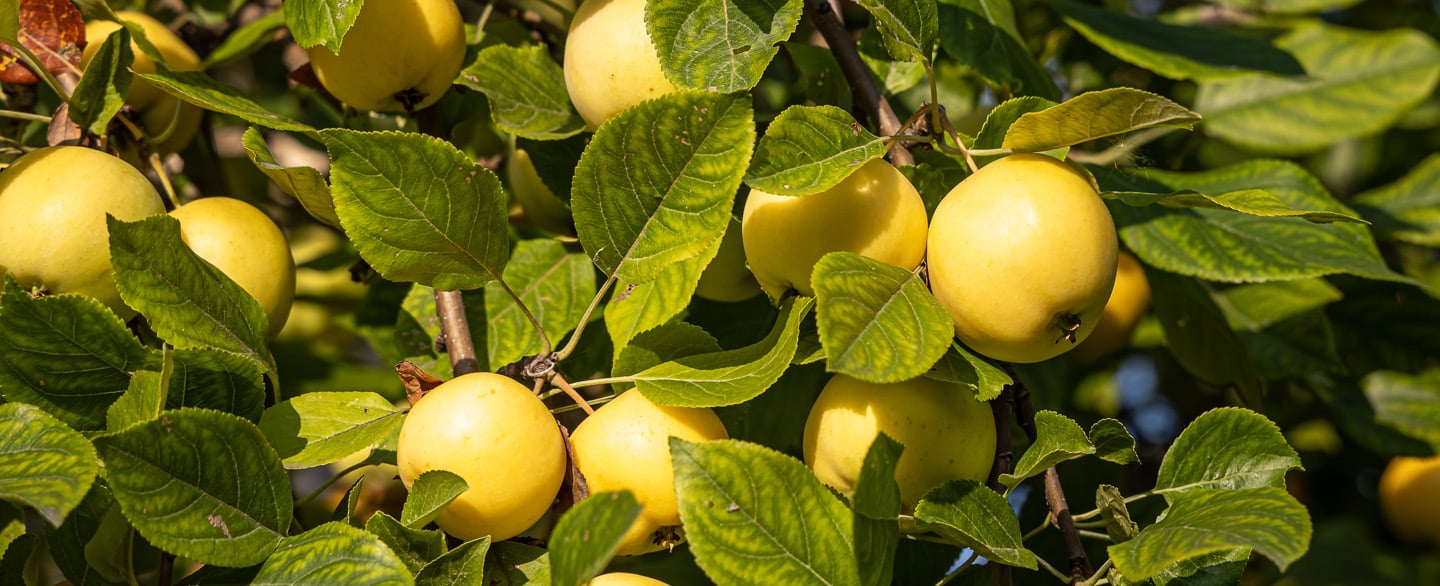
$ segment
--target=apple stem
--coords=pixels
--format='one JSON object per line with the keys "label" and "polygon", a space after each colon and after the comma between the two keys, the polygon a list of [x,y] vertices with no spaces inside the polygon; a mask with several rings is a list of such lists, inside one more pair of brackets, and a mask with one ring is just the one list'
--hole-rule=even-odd
{"label": "apple stem", "polygon": [[553,373],[550,379],[551,382],[562,389],[587,415],[593,414],[594,410],[582,396],[566,380],[563,375],[557,373]]}
{"label": "apple stem", "polygon": [[617,280],[616,276],[612,273],[598,290],[576,326],[565,346],[555,356],[555,362],[562,361],[572,355],[576,348],[584,330],[594,312],[607,293]]}
{"label": "apple stem", "polygon": [[[875,123],[881,135],[887,136],[897,134],[901,128],[900,120],[883,96],[870,71],[860,57],[855,41],[845,28],[833,6],[825,0],[806,0],[804,4],[805,15],[817,29],[836,58],[849,83],[853,98]],[[896,166],[906,166],[915,164],[913,156],[904,144],[898,141],[889,143],[889,161]]]}
{"label": "apple stem", "polygon": [[461,291],[455,290],[435,291],[436,308],[445,342],[446,348],[451,361],[452,371],[455,376],[472,373],[479,370],[473,339],[465,312],[464,303]]}
{"label": "apple stem", "polygon": [[151,153],[148,158],[148,162],[157,175],[162,186],[167,210],[173,211],[179,207],[179,202],[173,186],[158,153]]}

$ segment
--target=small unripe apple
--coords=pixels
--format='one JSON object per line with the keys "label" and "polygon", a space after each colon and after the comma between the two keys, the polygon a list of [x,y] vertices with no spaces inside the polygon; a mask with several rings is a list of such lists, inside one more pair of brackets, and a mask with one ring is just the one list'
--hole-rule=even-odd
{"label": "small unripe apple", "polygon": [[70,146],[44,148],[22,156],[0,174],[0,272],[8,271],[23,288],[41,288],[52,294],[76,293],[96,298],[126,320],[136,314],[122,302],[112,272],[106,213],[126,222],[166,212],[159,194],[142,174],[124,161],[96,150]]}
{"label": "small unripe apple", "polygon": [[272,338],[283,329],[289,315],[295,292],[295,265],[286,237],[264,212],[244,201],[226,197],[209,197],[196,200],[179,207],[170,214],[180,222],[182,238],[195,253],[217,268],[258,301],[269,321],[269,333]]}
{"label": "small unripe apple", "polygon": [[1378,496],[1381,511],[1386,524],[1400,540],[1440,548],[1440,456],[1426,457],[1397,457],[1391,460],[1382,474],[1378,488]]}
{"label": "small unripe apple", "polygon": [[[140,114],[139,124],[151,138],[157,137],[174,123],[175,127],[164,141],[151,144],[156,151],[165,153],[178,151],[188,144],[198,130],[203,111],[198,108],[166,93],[148,81],[137,77],[133,80],[125,101]],[[122,20],[139,26],[164,59],[170,71],[200,71],[201,64],[197,54],[165,25],[147,14],[135,11],[119,11],[116,15]],[[87,45],[82,57],[82,67],[87,66],[105,39],[122,25],[106,20],[95,20],[86,24]],[[138,44],[132,38],[131,47],[134,57],[131,68],[135,73],[155,73],[158,69],[157,64],[141,50]]]}
{"label": "small unripe apple", "polygon": [[930,224],[927,264],[931,290],[953,318],[958,339],[977,352],[994,359],[1019,363],[1039,362],[1066,352],[1085,339],[1097,325],[1115,280],[1119,245],[1111,216],[1089,178],[1056,158],[1035,154],[1015,154],[993,162],[961,182],[938,204]]}
{"label": "small unripe apple", "polygon": [[1149,308],[1151,290],[1143,268],[1135,257],[1126,251],[1120,251],[1115,283],[1099,321],[1090,335],[1070,352],[1069,357],[1080,363],[1092,362],[1106,355],[1126,347],[1130,341],[1130,336]]}
{"label": "small unripe apple", "polygon": [[396,457],[400,477],[407,490],[423,472],[446,469],[467,481],[468,489],[448,505],[435,522],[447,534],[466,541],[488,535],[495,542],[518,535],[539,520],[549,509],[558,492],[566,471],[566,450],[555,418],[529,388],[500,374],[480,372],[459,376],[432,389],[410,409],[399,434]]}
{"label": "small unripe apple", "polygon": [[926,209],[918,192],[904,175],[883,160],[872,160],[856,170],[840,183],[823,192],[799,197],[776,195],[752,188],[745,204],[742,221],[744,251],[751,270],[765,292],[773,299],[778,299],[790,288],[806,296],[814,295],[810,276],[816,262],[828,252],[847,251],[910,270],[918,266],[925,255],[927,226]]}
{"label": "small unripe apple", "polygon": [[645,100],[656,98],[676,90],[675,86],[666,78],[661,68],[658,55],[646,29],[645,18],[646,0],[586,0],[574,15],[566,41],[563,68],[567,90],[578,112],[591,128],[596,128],[618,113]]}
{"label": "small unripe apple", "polygon": [[466,52],[463,21],[453,0],[385,0],[365,3],[352,26],[345,35],[338,55],[321,44],[308,49],[311,67],[317,79],[336,98],[359,110],[386,111],[415,111],[428,107],[440,99],[453,83],[459,72]]}
{"label": "small unripe apple", "polygon": [[822,482],[852,497],[867,451],[881,431],[905,446],[895,472],[904,508],[910,511],[928,491],[950,480],[985,481],[993,461],[996,439],[994,419],[987,403],[976,400],[974,393],[958,384],[923,378],[888,384],[869,383],[844,375],[835,375],[825,386],[810,411],[804,428],[803,449],[805,462]]}
{"label": "small unripe apple", "polygon": [[531,225],[555,234],[574,235],[575,231],[570,208],[554,194],[541,178],[528,152],[523,149],[511,149],[505,165],[506,176],[512,193],[524,212]]}
{"label": "small unripe apple", "polygon": [[702,272],[694,294],[708,300],[720,302],[737,302],[751,299],[762,292],[759,284],[747,266],[740,222],[731,219],[716,255]]}

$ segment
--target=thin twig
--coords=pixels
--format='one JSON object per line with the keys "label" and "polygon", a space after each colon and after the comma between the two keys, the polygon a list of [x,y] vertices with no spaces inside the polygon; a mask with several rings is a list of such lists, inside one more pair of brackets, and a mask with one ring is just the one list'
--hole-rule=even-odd
{"label": "thin twig", "polygon": [[1046,470],[1044,477],[1046,500],[1054,519],[1062,534],[1066,547],[1072,583],[1087,579],[1093,572],[1079,534],[1071,517],[1057,470],[1054,465]]}
{"label": "thin twig", "polygon": [[[831,4],[824,0],[806,0],[804,4],[805,14],[825,40],[849,82],[854,99],[873,121],[882,136],[896,135],[901,129],[900,120],[886,100],[867,66],[860,57],[856,43],[839,19]],[[890,142],[888,152],[891,163],[897,166],[914,165],[914,157],[902,142]]]}
{"label": "thin twig", "polygon": [[[999,475],[1013,471],[1013,451],[1011,425],[1014,418],[1014,404],[1012,391],[1006,386],[997,398],[991,401],[992,415],[994,419],[997,439],[992,468],[986,481],[987,487],[1004,496],[1006,488],[999,480]],[[991,581],[996,586],[1008,586],[1013,583],[1012,569],[1007,564],[991,564]]]}
{"label": "thin twig", "polygon": [[478,371],[479,365],[472,335],[468,323],[461,290],[437,290],[435,294],[436,308],[447,353],[450,359],[453,374],[457,376]]}
{"label": "thin twig", "polygon": [[940,579],[935,586],[943,586],[951,581],[968,568],[980,557],[977,552],[972,551],[970,556],[962,563],[953,570]]}
{"label": "thin twig", "polygon": [[10,110],[0,110],[0,118],[4,118],[34,122],[49,123],[53,120],[51,116]]}
{"label": "thin twig", "polygon": [[556,355],[556,361],[562,361],[572,355],[578,346],[579,341],[591,317],[609,290],[613,286],[617,279],[616,275],[612,274],[597,291],[566,344]]}
{"label": "thin twig", "polygon": [[594,413],[594,409],[589,405],[585,398],[578,393],[565,379],[564,376],[557,372],[551,376],[550,381],[561,388],[579,407],[589,415]]}

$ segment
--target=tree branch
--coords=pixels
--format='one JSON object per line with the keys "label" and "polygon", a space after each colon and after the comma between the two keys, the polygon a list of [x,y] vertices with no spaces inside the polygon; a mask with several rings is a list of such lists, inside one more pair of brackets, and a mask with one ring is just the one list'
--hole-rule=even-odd
{"label": "tree branch", "polygon": [[[1070,568],[1071,582],[1075,583],[1087,579],[1093,572],[1067,503],[1057,469],[1053,466],[1045,470],[1044,481],[1046,500],[1051,516],[1062,534],[1066,547]],[[1036,439],[1035,411],[1029,392],[1014,374],[1013,370],[1007,369],[1014,380],[1017,420],[1032,444]]]}
{"label": "tree branch", "polygon": [[[1014,419],[1014,410],[1015,406],[1011,389],[1006,386],[997,398],[991,401],[992,414],[994,419],[997,438],[994,458],[986,485],[1003,496],[1005,488],[999,481],[999,475],[1013,471],[1013,453],[1011,423]],[[990,565],[992,585],[997,586],[1010,586],[1013,582],[1011,567],[1005,564],[994,563]]]}
{"label": "tree branch", "polygon": [[436,306],[446,350],[451,362],[452,371],[455,376],[479,371],[478,361],[461,291],[455,290],[437,291],[435,293]]}
{"label": "tree branch", "polygon": [[[804,4],[805,15],[822,35],[848,80],[854,99],[873,121],[882,136],[893,136],[901,130],[900,120],[884,97],[865,63],[861,60],[856,43],[844,26],[830,3],[825,0],[806,0]],[[902,142],[896,141],[889,144],[889,158],[893,165],[900,166],[914,165],[914,158]]]}

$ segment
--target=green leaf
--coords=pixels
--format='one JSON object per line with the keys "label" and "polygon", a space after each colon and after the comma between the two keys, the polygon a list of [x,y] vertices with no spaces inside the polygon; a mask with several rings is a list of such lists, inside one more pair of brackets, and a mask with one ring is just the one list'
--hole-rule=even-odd
{"label": "green leaf", "polygon": [[133,561],[134,531],[132,526],[118,506],[112,506],[101,518],[93,536],[85,545],[84,556],[90,570],[104,580],[119,583],[135,583],[135,571]]}
{"label": "green leaf", "polygon": [[1037,96],[1056,103],[1062,99],[1061,92],[1048,72],[1043,68],[1025,45],[1016,28],[1014,9],[1010,0],[941,0],[938,7],[940,43],[946,53],[971,67],[990,84],[996,86],[1010,86],[1015,95]]}
{"label": "green leaf", "polygon": [[1055,464],[1095,453],[1095,448],[1091,443],[1084,430],[1072,419],[1054,411],[1044,410],[1035,413],[1034,418],[1037,435],[1034,441],[1014,464],[1014,473],[1000,474],[999,481],[1008,488],[1013,488],[1026,479],[1039,475]]}
{"label": "green leaf", "polygon": [[1182,561],[1157,574],[1153,579],[1155,586],[1225,586],[1241,583],[1253,550],[1243,547],[1218,551]]}
{"label": "green leaf", "polygon": [[814,265],[812,281],[815,292],[820,339],[828,357],[827,370],[846,374],[873,383],[892,383],[918,377],[930,369],[950,347],[954,334],[953,320],[931,293],[917,273],[848,252],[826,254]]}
{"label": "green leaf", "polygon": [[854,549],[860,572],[860,584],[880,586],[892,583],[894,560],[899,538],[898,516],[903,508],[895,473],[904,446],[881,431],[868,449],[860,470],[853,497]]}
{"label": "green leaf", "polygon": [[1392,371],[1375,371],[1365,376],[1362,382],[1365,395],[1373,407],[1378,421],[1407,435],[1428,443],[1440,454],[1440,374],[1430,371],[1414,376]]}
{"label": "green leaf", "polygon": [[1139,533],[1139,526],[1132,520],[1123,495],[1117,487],[1102,483],[1097,489],[1095,499],[1097,508],[1100,512],[1104,521],[1107,534],[1113,543],[1123,543],[1132,539]]}
{"label": "green leaf", "polygon": [[554,195],[568,206],[571,197],[572,183],[575,169],[589,139],[589,135],[582,134],[563,140],[538,141],[519,137],[515,141],[517,150],[525,150],[545,186],[549,188]]}
{"label": "green leaf", "polygon": [[[14,516],[11,520],[0,525],[0,580],[8,584],[42,584],[39,574],[39,564],[33,563],[38,559],[36,547],[40,540],[40,536],[33,534],[25,534],[25,525],[19,517],[19,510],[0,502],[0,509],[11,508]],[[0,518],[6,517],[10,513],[0,512]]]}
{"label": "green leaf", "polygon": [[1219,408],[1205,412],[1191,422],[1173,442],[1160,466],[1154,492],[1170,495],[1174,493],[1216,488],[1234,490],[1268,487],[1283,488],[1285,472],[1302,467],[1300,460],[1274,423],[1258,413],[1240,408]]}
{"label": "green leaf", "polygon": [[744,182],[752,187],[773,194],[799,196],[822,192],[835,186],[864,164],[885,155],[886,144],[858,123],[848,112],[833,106],[791,106],[775,117],[760,140]]}
{"label": "green leaf", "polygon": [[570,201],[579,237],[589,257],[604,271],[636,285],[652,281],[670,265],[699,255],[721,238],[729,222],[735,192],[745,171],[755,139],[751,98],[746,94],[729,95],[682,90],[632,107],[608,121],[595,135],[576,168]]}
{"label": "green leaf", "polygon": [[110,122],[123,105],[134,76],[128,69],[134,58],[128,30],[121,26],[105,38],[93,55],[71,96],[68,112],[72,121],[94,134],[103,135]]}
{"label": "green leaf", "polygon": [[129,387],[125,393],[108,408],[106,418],[106,429],[110,431],[119,431],[133,425],[145,422],[158,417],[165,408],[168,383],[168,376],[159,372],[151,371],[138,371],[133,376]]}
{"label": "green leaf", "polygon": [[1260,73],[1200,83],[1195,99],[1195,110],[1205,116],[1206,133],[1258,152],[1288,155],[1307,153],[1348,138],[1370,135],[1387,127],[1431,93],[1440,74],[1440,46],[1426,34],[1416,30],[1399,28],[1381,32],[1362,31],[1314,22],[1296,27],[1275,41],[1277,46],[1295,56],[1310,74],[1304,78],[1285,78]]}
{"label": "green leaf", "polygon": [[[539,322],[552,345],[559,341],[585,317],[585,311],[596,293],[595,272],[588,259],[580,253],[567,253],[563,244],[554,240],[522,240],[518,244],[504,270],[504,282],[525,304]],[[499,283],[491,283],[485,287],[486,335],[489,362],[496,365],[510,364],[524,356],[539,354],[543,349],[540,336],[519,305],[507,294]]]}
{"label": "green leaf", "polygon": [[1101,195],[1109,199],[1114,199],[1133,207],[1156,205],[1169,208],[1191,208],[1225,210],[1261,217],[1297,217],[1316,223],[1324,223],[1341,221],[1364,223],[1359,217],[1339,211],[1327,210],[1293,210],[1284,200],[1262,189],[1244,189],[1214,195],[1187,190],[1168,194],[1127,192],[1106,192]]}
{"label": "green leaf", "polygon": [[252,583],[259,585],[305,585],[324,586],[342,583],[359,586],[402,586],[414,584],[412,574],[401,559],[375,535],[342,523],[329,522],[295,536],[286,538],[266,561]]}
{"label": "green leaf", "polygon": [[17,539],[26,534],[26,530],[23,513],[18,507],[7,502],[0,501],[0,580],[12,578],[3,571],[7,567],[3,557],[10,553],[10,546],[16,543]]}
{"label": "green leaf", "polygon": [[1193,279],[1162,271],[1152,270],[1147,267],[1145,272],[1152,291],[1152,307],[1164,331],[1166,343],[1175,357],[1186,370],[1203,380],[1217,384],[1235,382],[1245,389],[1253,389],[1258,383],[1255,367],[1235,331],[1229,326],[1225,316],[1205,285]]}
{"label": "green leaf", "polygon": [[481,583],[486,557],[491,545],[489,536],[463,543],[429,563],[416,574],[415,579],[417,586],[463,586]]}
{"label": "green leaf", "polygon": [[36,406],[15,402],[0,404],[0,499],[33,508],[53,526],[58,527],[85,496],[99,471],[95,450],[86,438]]}
{"label": "green leaf", "polygon": [[949,350],[931,370],[925,373],[925,377],[964,385],[976,394],[977,401],[989,401],[995,399],[1003,391],[1005,386],[1013,383],[1013,378],[1000,367],[994,365],[957,343],[952,343]]}
{"label": "green leaf", "polygon": [[1049,0],[1068,23],[1090,41],[1116,57],[1169,78],[1192,80],[1222,79],[1250,71],[1258,71],[1281,75],[1305,75],[1305,70],[1296,59],[1263,39],[1214,27],[1176,25],[1133,16],[1070,0]]}
{"label": "green leaf", "polygon": [[[1002,147],[1010,129],[1021,117],[1027,114],[1041,112],[1056,106],[1057,102],[1038,96],[1028,96],[1007,100],[999,104],[989,112],[971,147],[973,149],[997,149]],[[1003,157],[993,156],[991,157],[973,157],[980,168]]]}
{"label": "green leaf", "polygon": [[801,90],[807,103],[836,106],[848,110],[851,106],[853,99],[846,83],[843,72],[829,47],[814,46],[799,40],[783,42],[786,55],[795,68],[797,78],[794,84]]}
{"label": "green leaf", "polygon": [[276,10],[244,24],[230,32],[210,54],[205,56],[200,65],[199,70],[208,70],[244,60],[272,41],[276,32],[285,26],[285,10]]}
{"label": "green leaf", "polygon": [[1358,4],[1364,0],[1219,0],[1216,4],[1223,6],[1230,6],[1252,10],[1264,14],[1305,14],[1325,12],[1351,7]]}
{"label": "green leaf", "polygon": [[1096,139],[1148,128],[1166,127],[1190,129],[1201,117],[1160,95],[1130,88],[1119,87],[1083,93],[1051,108],[1022,115],[1008,128],[1002,147],[1017,151],[1039,152],[1078,144]]}
{"label": "green leaf", "polygon": [[220,83],[204,72],[194,71],[171,71],[137,75],[170,95],[201,108],[234,116],[253,124],[277,130],[312,133],[316,130],[311,126],[290,117],[275,113],[245,96],[240,89]]}
{"label": "green leaf", "polygon": [[550,55],[545,45],[537,44],[520,47],[499,44],[484,48],[458,76],[456,83],[484,93],[488,99],[493,120],[499,130],[516,136],[539,140],[556,140],[576,135],[585,130],[585,123],[573,109],[566,89],[563,71]]}
{"label": "green leaf", "polygon": [[1135,440],[1123,423],[1118,420],[1110,418],[1104,418],[1092,425],[1088,433],[1089,441],[1095,448],[1095,455],[1104,460],[1118,464],[1132,464],[1140,461],[1135,448]]}
{"label": "green leaf", "polygon": [[638,334],[616,357],[611,373],[611,377],[622,377],[631,375],[662,363],[693,355],[720,352],[721,348],[715,338],[701,327],[685,322],[670,322]]}
{"label": "green leaf", "polygon": [[766,338],[752,345],[732,350],[690,356],[656,365],[634,375],[636,387],[657,405],[696,407],[712,407],[742,403],[762,393],[774,383],[788,367],[797,347],[799,325],[814,303],[808,298],[792,297],[782,306],[781,315]]}
{"label": "green leaf", "polygon": [[274,379],[277,368],[268,346],[268,319],[256,300],[215,267],[199,257],[182,240],[178,220],[168,216],[154,216],[137,222],[123,222],[109,217],[110,248],[117,286],[125,303],[141,312],[159,336],[176,348],[212,347],[242,355],[259,365]]}
{"label": "green leaf", "polygon": [[859,4],[869,12],[874,19],[888,53],[896,60],[928,62],[936,42],[939,25],[935,0],[857,0]]}
{"label": "green leaf", "polygon": [[335,211],[330,189],[323,176],[314,168],[305,166],[287,167],[281,164],[273,155],[259,129],[252,126],[245,131],[242,138],[242,143],[248,157],[257,168],[274,182],[281,190],[295,198],[311,216],[332,227],[340,228],[340,221]]}
{"label": "green leaf", "polygon": [[309,48],[318,45],[323,45],[333,53],[339,54],[343,38],[357,18],[365,0],[290,0],[283,11],[286,25],[295,41],[301,48]]}
{"label": "green leaf", "polygon": [[1034,570],[1038,568],[1035,556],[1022,543],[1019,522],[1005,498],[978,482],[967,480],[951,480],[927,493],[916,507],[915,516],[919,528],[934,531],[952,544],[972,548],[979,554],[993,561]]}
{"label": "green leaf", "polygon": [[1309,516],[1305,508],[1282,488],[1251,488],[1247,489],[1205,489],[1193,491],[1177,498],[1162,520],[1144,529],[1132,540],[1107,548],[1116,567],[1127,580],[1146,580],[1180,562],[1203,555],[1246,546],[1270,559],[1283,571],[1307,551],[1312,531]]}
{"label": "green leaf", "polygon": [[767,448],[731,439],[694,443],[671,437],[670,446],[681,516],[697,564],[718,583],[833,584],[858,585],[859,579],[852,551],[852,519],[845,505],[816,479],[802,463]]}
{"label": "green leaf", "polygon": [[286,469],[305,469],[332,463],[382,442],[398,433],[404,415],[388,400],[374,392],[311,392],[289,399],[266,410],[259,423],[259,428],[282,459]]}
{"label": "green leaf", "polygon": [[446,553],[446,536],[441,530],[429,530],[407,527],[383,511],[377,511],[366,523],[365,529],[380,539],[405,565],[411,573],[419,572],[424,566]]}
{"label": "green leaf", "polygon": [[439,516],[450,503],[468,488],[466,481],[456,474],[445,470],[429,470],[414,479],[402,510],[401,520],[407,527],[422,528]]}
{"label": "green leaf", "polygon": [[4,0],[0,5],[5,9],[0,11],[0,40],[11,42],[6,44],[18,44],[19,18],[19,0]]}
{"label": "green leaf", "polygon": [[77,430],[88,431],[104,428],[106,410],[128,387],[132,371],[158,367],[158,357],[140,343],[115,314],[96,300],[78,295],[66,295],[32,298],[7,274],[0,296],[0,389],[6,400],[35,404]]}
{"label": "green leaf", "polygon": [[1341,292],[1322,279],[1314,279],[1241,285],[1213,295],[1256,367],[1258,374],[1264,378],[1303,376],[1324,372],[1343,374],[1346,368],[1337,351],[1335,338],[1328,319],[1319,310],[1328,304],[1341,299]]}
{"label": "green leaf", "polygon": [[336,210],[347,233],[364,259],[385,278],[392,281],[414,281],[442,290],[475,289],[500,278],[511,251],[507,231],[506,194],[494,173],[476,164],[452,145],[431,136],[397,132],[361,132],[329,128],[320,133],[331,157],[331,178]]}
{"label": "green leaf", "polygon": [[698,256],[674,263],[664,268],[654,280],[641,284],[630,283],[622,279],[617,281],[615,292],[604,308],[604,321],[617,356],[640,333],[669,322],[688,307],[703,271],[718,253],[722,241],[717,239],[712,245]]}
{"label": "green leaf", "polygon": [[552,573],[551,584],[555,586],[582,586],[602,572],[624,539],[628,530],[640,516],[641,505],[629,491],[595,493],[582,500],[560,517],[549,540]]}
{"label": "green leaf", "polygon": [[266,396],[262,370],[254,361],[242,355],[212,348],[185,348],[172,351],[173,367],[169,375],[165,408],[196,407],[209,408],[234,414],[256,423],[260,422],[265,406]]}
{"label": "green leaf", "polygon": [[497,586],[518,586],[528,584],[550,584],[551,574],[548,554],[545,549],[510,541],[501,541],[492,544],[484,566],[484,576],[490,584]]}
{"label": "green leaf", "polygon": [[1343,293],[1323,279],[1314,278],[1297,280],[1244,285],[1228,288],[1218,298],[1232,326],[1238,329],[1257,331],[1287,319],[1305,314],[1342,299]]}
{"label": "green leaf", "polygon": [[103,578],[86,557],[91,543],[106,537],[101,527],[117,505],[103,479],[97,479],[78,506],[72,510],[58,530],[45,532],[45,544],[56,565],[73,584],[90,585],[118,585],[129,584],[128,580],[120,582]]}
{"label": "green leaf", "polygon": [[664,75],[678,87],[725,92],[743,91],[755,87],[767,67],[778,53],[778,43],[790,37],[801,19],[802,4],[801,0],[767,0],[763,2],[728,0],[673,0],[664,2],[647,2],[645,13],[648,34],[656,50]]}
{"label": "green leaf", "polygon": [[1367,219],[1373,222],[1377,237],[1433,247],[1440,246],[1440,154],[1431,154],[1398,181],[1357,195],[1350,202]]}
{"label": "green leaf", "polygon": [[900,94],[916,87],[925,80],[926,72],[923,62],[916,60],[896,60],[891,57],[878,28],[868,27],[862,31],[857,48],[861,58],[880,84],[882,92],[888,95]]}
{"label": "green leaf", "polygon": [[212,411],[189,408],[164,413],[160,418],[93,440],[104,463],[108,482],[126,517],[147,541],[166,551],[207,564],[239,567],[264,562],[290,528],[293,503],[290,484],[279,458],[256,426],[239,417]]}

